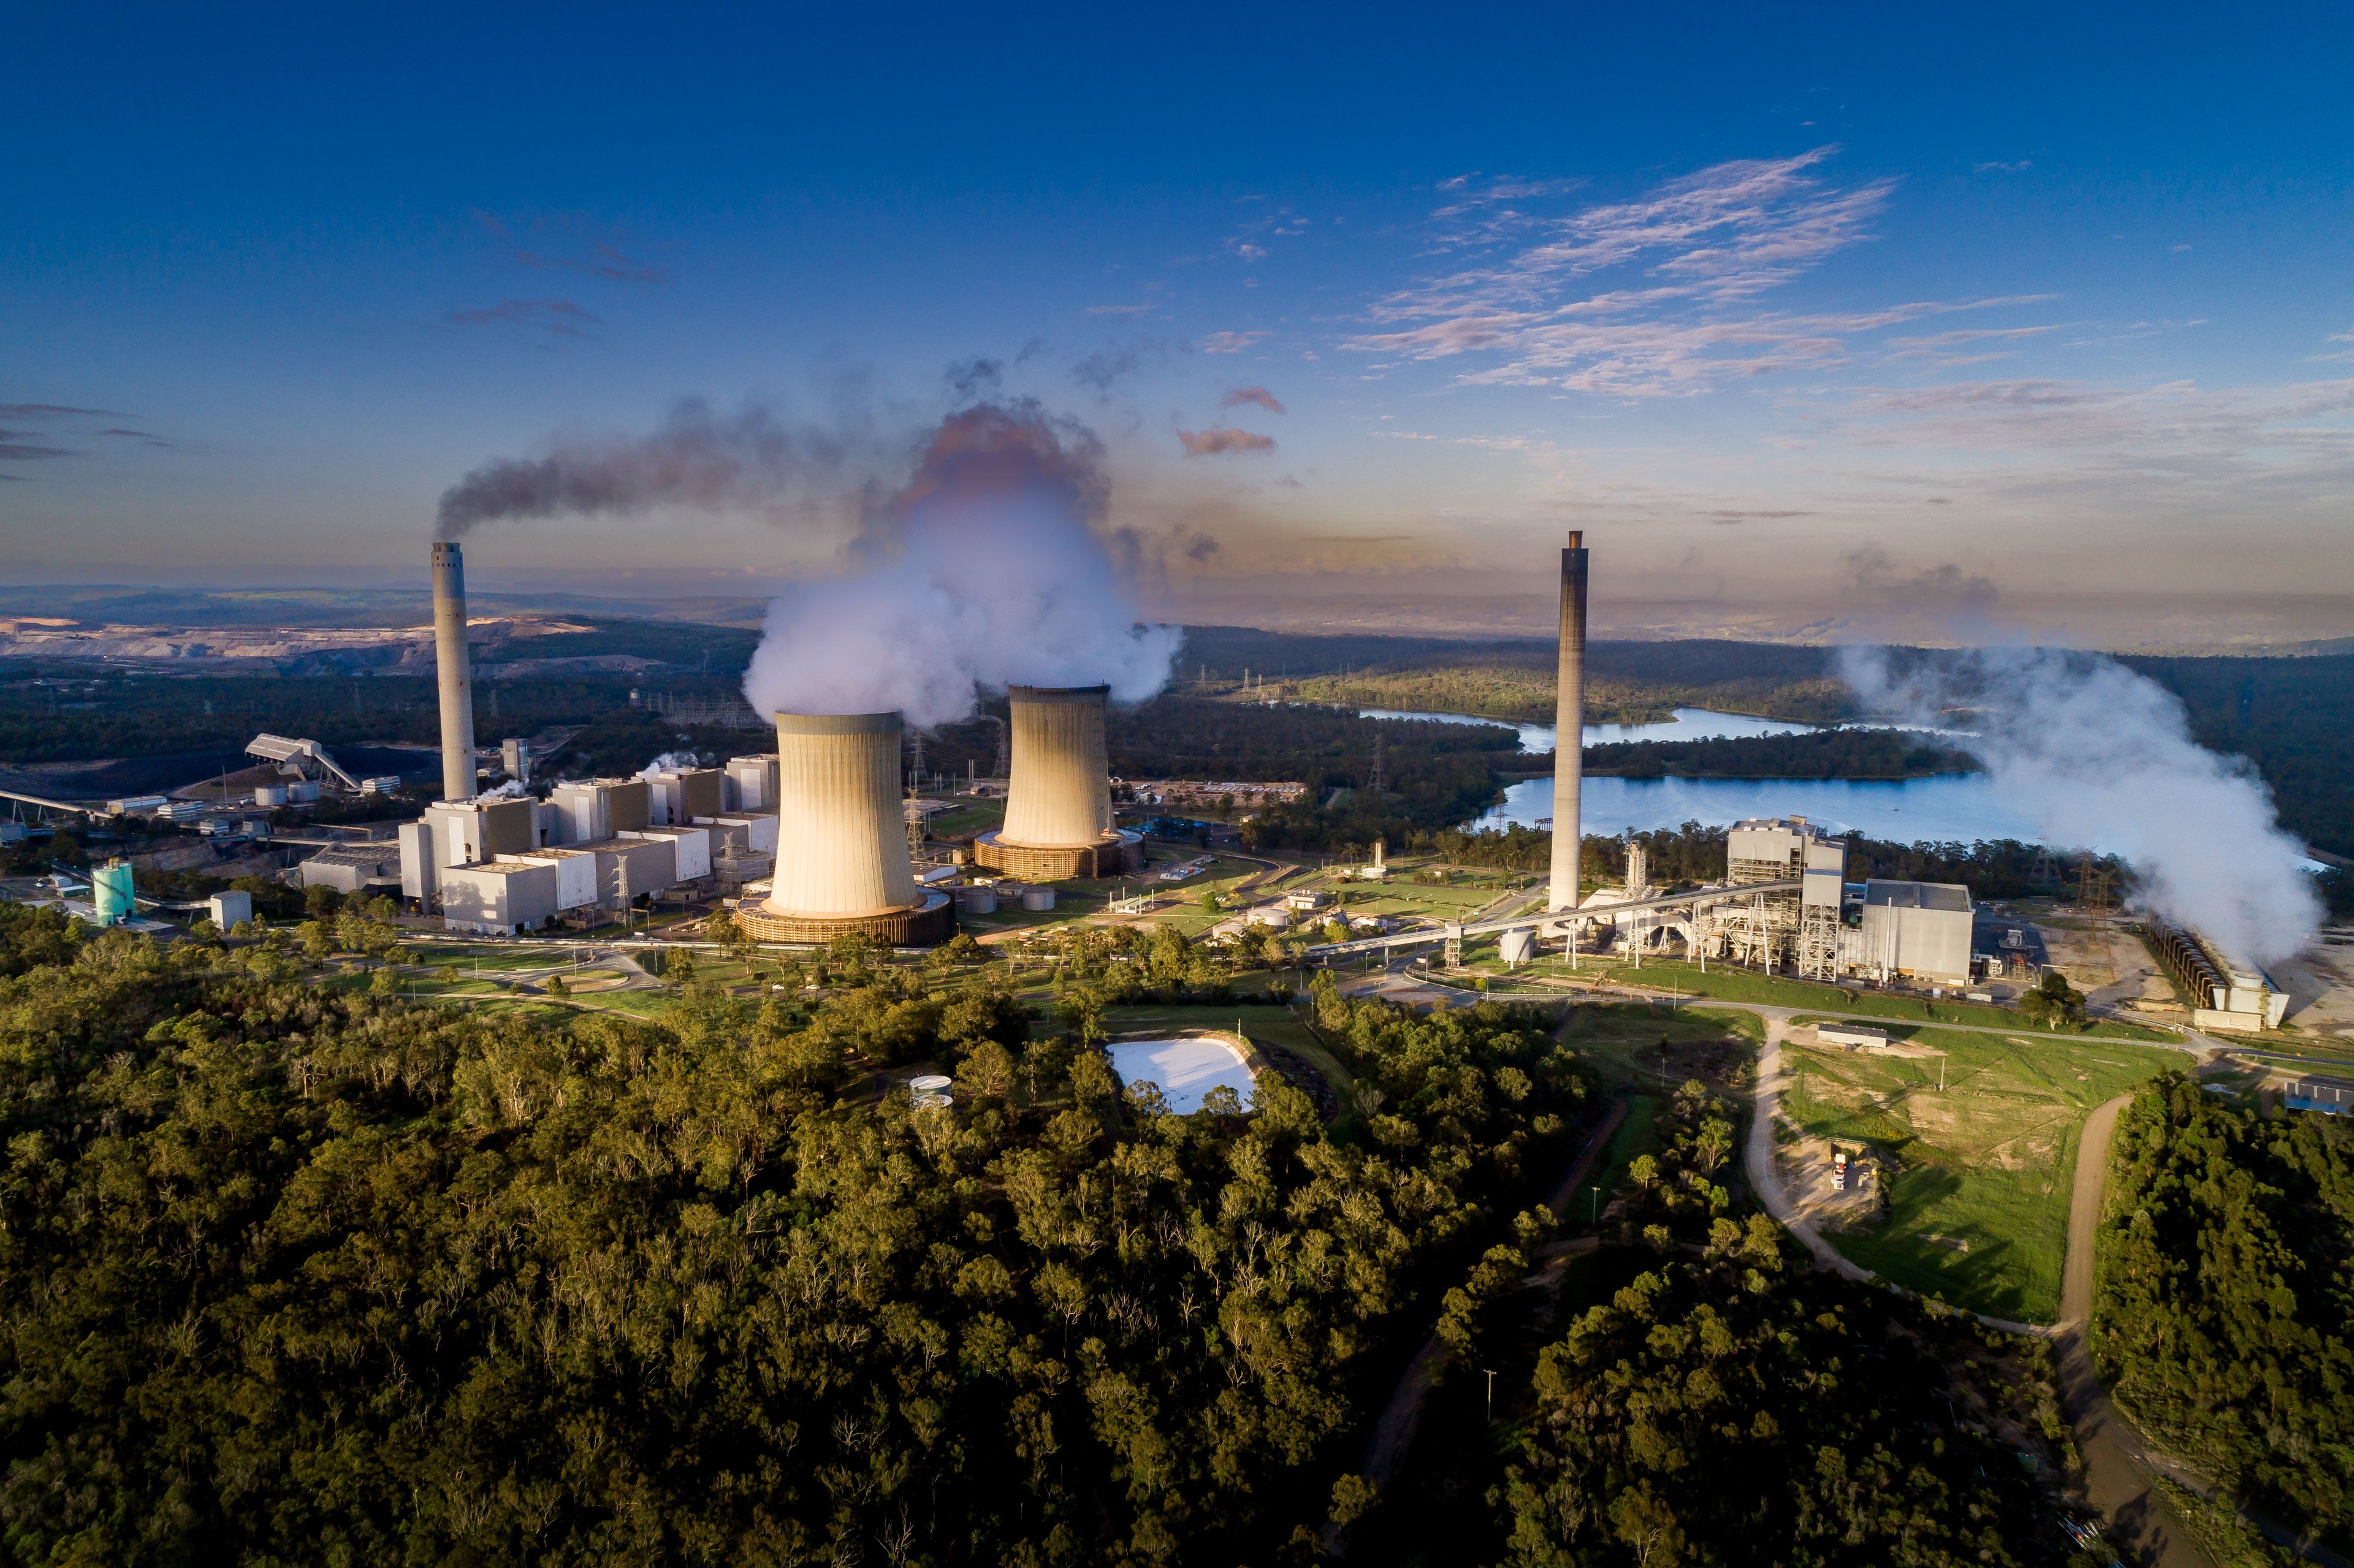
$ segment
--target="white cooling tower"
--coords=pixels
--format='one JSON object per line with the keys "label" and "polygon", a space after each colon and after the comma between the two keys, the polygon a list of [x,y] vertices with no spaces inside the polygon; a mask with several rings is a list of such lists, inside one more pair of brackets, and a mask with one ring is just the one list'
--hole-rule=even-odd
{"label": "white cooling tower", "polygon": [[1108,686],[1061,687],[1011,686],[1011,762],[1006,816],[1002,829],[981,836],[975,848],[981,863],[1034,881],[1114,875],[1128,868],[1135,838],[1116,832],[1110,802],[1105,714]]}
{"label": "white cooling tower", "polygon": [[430,565],[443,773],[442,799],[452,802],[472,799],[477,792],[465,593],[461,546],[453,542],[437,542],[432,546]]}
{"label": "white cooling tower", "polygon": [[1108,685],[1074,688],[1010,687],[1012,758],[1005,820],[998,839],[1003,844],[1038,848],[1075,848],[1093,845],[1112,830],[1105,723]]}
{"label": "white cooling tower", "polygon": [[942,940],[954,932],[948,897],[918,889],[911,867],[897,786],[903,721],[896,712],[852,715],[778,715],[779,823],[775,873],[768,899],[738,906],[738,917],[762,940],[818,941],[855,930],[894,946]]}

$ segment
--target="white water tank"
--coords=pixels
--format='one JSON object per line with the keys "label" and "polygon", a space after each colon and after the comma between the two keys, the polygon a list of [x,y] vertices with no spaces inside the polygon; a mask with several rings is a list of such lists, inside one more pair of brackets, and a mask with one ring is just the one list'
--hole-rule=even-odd
{"label": "white water tank", "polygon": [[1027,911],[1037,912],[1052,910],[1055,905],[1055,889],[1050,885],[1034,885],[1024,889],[1021,896],[1022,906]]}

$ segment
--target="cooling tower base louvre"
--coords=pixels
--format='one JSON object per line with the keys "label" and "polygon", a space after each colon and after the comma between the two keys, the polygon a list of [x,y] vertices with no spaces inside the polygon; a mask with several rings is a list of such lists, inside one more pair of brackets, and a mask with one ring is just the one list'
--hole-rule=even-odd
{"label": "cooling tower base louvre", "polygon": [[973,844],[973,857],[978,865],[1031,882],[1044,883],[1107,878],[1142,871],[1144,861],[1139,834],[1117,832],[1101,836],[1095,843],[1081,846],[1039,847],[1002,842],[999,832],[981,833]]}
{"label": "cooling tower base louvre", "polygon": [[737,899],[731,906],[737,922],[755,942],[820,946],[845,935],[859,934],[882,946],[896,948],[931,947],[949,940],[956,933],[956,920],[951,899],[946,894],[931,893],[915,907],[859,916],[797,916],[772,911],[758,898]]}

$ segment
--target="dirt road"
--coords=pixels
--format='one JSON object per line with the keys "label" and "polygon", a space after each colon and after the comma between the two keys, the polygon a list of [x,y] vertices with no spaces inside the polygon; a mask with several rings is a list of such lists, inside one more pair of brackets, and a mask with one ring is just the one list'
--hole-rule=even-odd
{"label": "dirt road", "polygon": [[2062,1393],[2086,1468],[2086,1490],[2091,1501],[2107,1517],[2112,1542],[2144,1563],[2162,1568],[2213,1568],[2154,1489],[2139,1435],[2117,1414],[2097,1382],[2089,1351],[2088,1328],[2094,1284],[2094,1245],[2105,1198],[2109,1150],[2118,1115],[2133,1097],[2125,1094],[2095,1108],[2085,1122],[2073,1187],[2063,1270],[2062,1310],[2055,1345]]}
{"label": "dirt road", "polygon": [[[1399,1381],[1370,1436],[1357,1472],[1378,1487],[1388,1485],[1411,1447],[1427,1396],[1449,1357],[1448,1348],[1434,1333],[1417,1351]],[[1625,1102],[1616,1100],[1547,1202],[1557,1216],[1564,1214],[1626,1115]],[[1549,1245],[1539,1251],[1530,1280],[1546,1283],[1557,1278],[1561,1262],[1575,1252],[1593,1249],[1594,1238],[1578,1238]]]}

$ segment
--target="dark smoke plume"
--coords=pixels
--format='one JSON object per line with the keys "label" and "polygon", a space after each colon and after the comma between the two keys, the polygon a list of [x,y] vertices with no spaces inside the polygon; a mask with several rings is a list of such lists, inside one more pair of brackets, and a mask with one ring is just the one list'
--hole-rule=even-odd
{"label": "dark smoke plume", "polygon": [[789,425],[758,404],[724,417],[701,398],[678,402],[659,429],[648,436],[588,438],[561,442],[543,459],[499,459],[478,467],[444,493],[439,505],[436,538],[456,540],[487,521],[571,515],[635,515],[673,505],[711,511],[827,499],[853,487],[861,466],[874,455],[875,442],[854,429]]}

